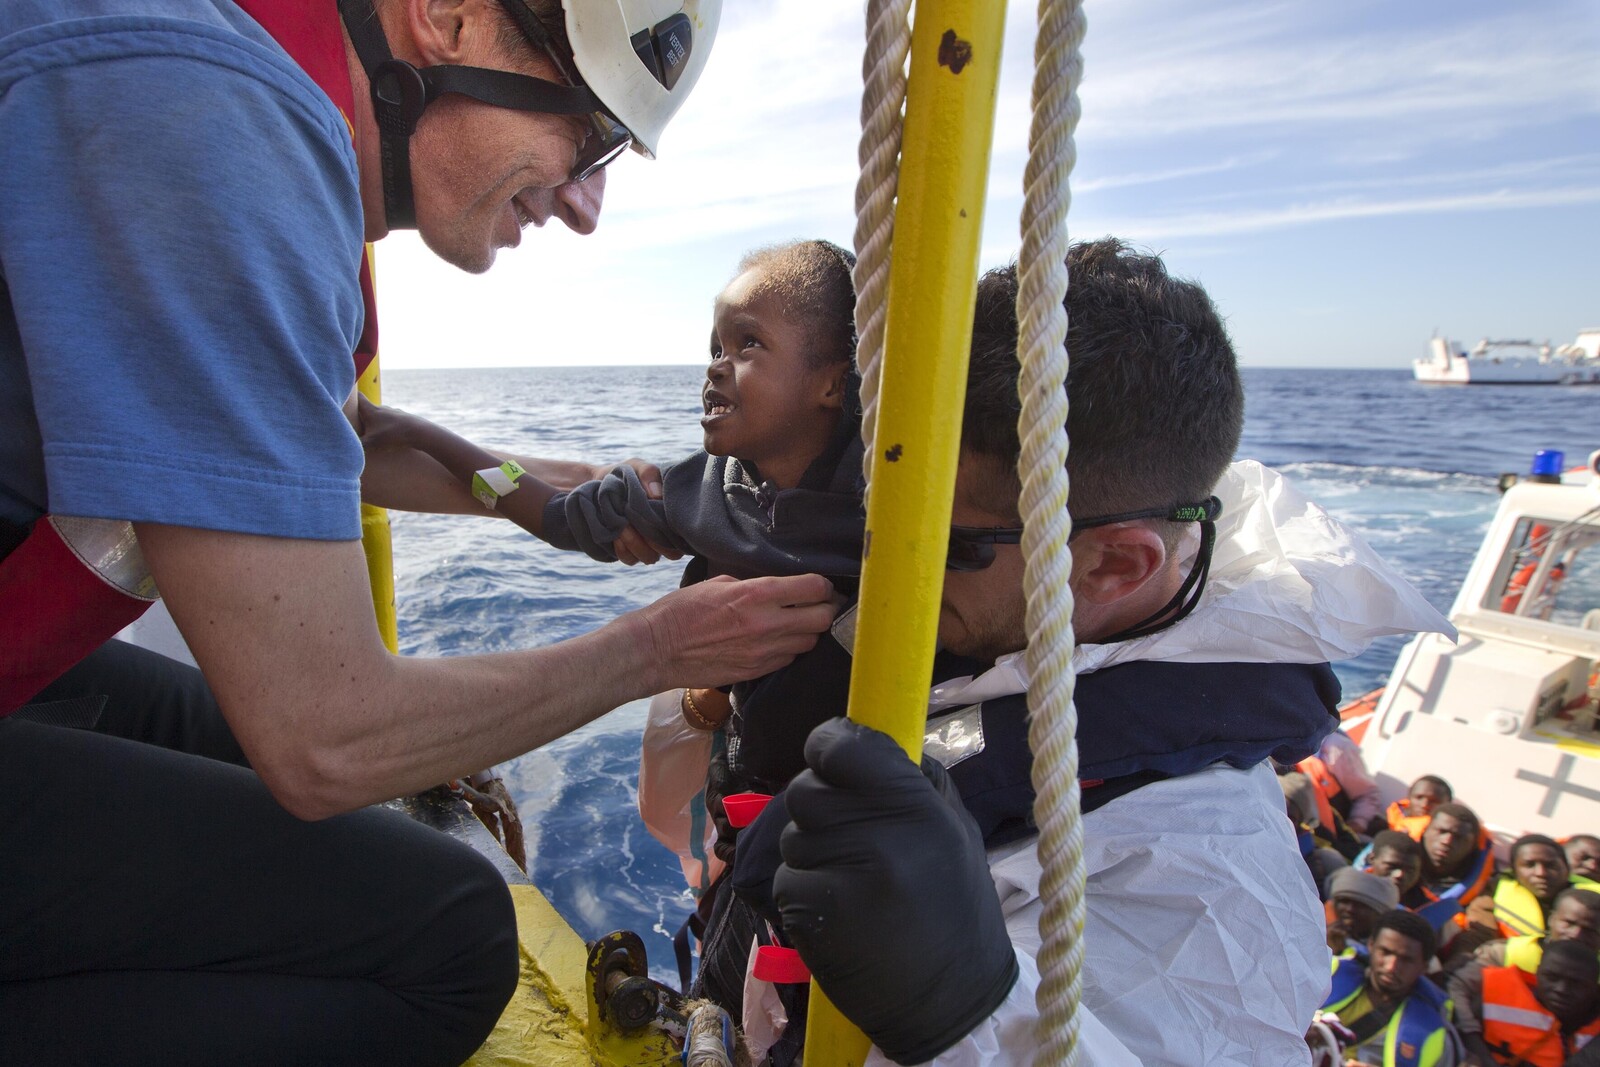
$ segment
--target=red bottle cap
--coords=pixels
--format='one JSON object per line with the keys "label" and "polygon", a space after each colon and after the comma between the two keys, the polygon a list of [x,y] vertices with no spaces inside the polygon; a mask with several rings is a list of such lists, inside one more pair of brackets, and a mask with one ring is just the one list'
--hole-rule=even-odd
{"label": "red bottle cap", "polygon": [[776,984],[792,984],[809,982],[812,975],[796,949],[768,945],[758,947],[752,967],[752,974],[756,979]]}
{"label": "red bottle cap", "polygon": [[752,823],[772,798],[770,795],[755,793],[741,793],[727,796],[723,798],[724,811],[730,824],[736,828],[742,828]]}

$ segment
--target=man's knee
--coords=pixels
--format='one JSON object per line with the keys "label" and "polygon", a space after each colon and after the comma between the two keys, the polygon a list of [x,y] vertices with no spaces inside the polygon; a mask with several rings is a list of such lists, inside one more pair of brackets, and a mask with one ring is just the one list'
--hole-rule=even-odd
{"label": "man's knee", "polygon": [[486,857],[442,835],[439,840],[444,857],[428,864],[429,902],[417,915],[412,971],[403,979],[401,993],[423,1008],[433,1019],[441,1049],[465,1059],[485,1040],[517,987],[520,971],[520,953],[514,904],[502,875]]}
{"label": "man's knee", "polygon": [[517,984],[520,970],[520,951],[515,908],[508,886],[494,864],[475,852],[467,902],[463,906],[465,927],[477,933],[486,999],[493,1002],[495,1017],[510,998]]}

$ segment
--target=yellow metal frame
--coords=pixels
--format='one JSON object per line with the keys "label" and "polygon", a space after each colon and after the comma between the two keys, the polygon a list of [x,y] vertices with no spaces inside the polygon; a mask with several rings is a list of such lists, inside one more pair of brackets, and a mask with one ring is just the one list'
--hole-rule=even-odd
{"label": "yellow metal frame", "polygon": [[[366,556],[372,596],[380,635],[391,653],[397,652],[397,619],[393,572],[391,528],[388,513],[385,509],[363,503],[360,507],[363,548]],[[376,353],[358,380],[357,389],[372,403],[381,404],[381,378],[379,357]],[[369,270],[375,282],[377,272],[371,243],[364,246]]]}
{"label": "yellow metal frame", "polygon": [[[849,712],[851,718],[892,735],[914,760],[921,754],[955,479],[1006,7],[1000,0],[920,0],[913,31],[874,455]],[[812,983],[804,1061],[813,1067],[862,1064],[871,1045]]]}

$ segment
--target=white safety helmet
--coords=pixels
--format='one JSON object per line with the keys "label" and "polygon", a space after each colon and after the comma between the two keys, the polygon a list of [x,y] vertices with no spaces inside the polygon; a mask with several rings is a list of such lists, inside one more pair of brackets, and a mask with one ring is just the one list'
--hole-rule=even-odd
{"label": "white safety helmet", "polygon": [[614,117],[632,134],[635,151],[654,159],[663,129],[693,89],[706,63],[720,18],[721,0],[563,0],[566,27],[577,72]]}
{"label": "white safety helmet", "polygon": [[560,82],[499,70],[453,65],[417,67],[393,56],[371,0],[337,0],[340,14],[368,78],[382,150],[382,181],[386,220],[390,229],[415,227],[408,143],[426,107],[448,93],[462,94],[493,105],[520,110],[586,117],[590,130],[575,159],[569,181],[582,181],[631,145],[648,158],[654,158],[662,130],[695,85],[707,59],[719,23],[721,0],[559,0],[571,61],[537,10],[542,7],[553,20],[558,0],[497,0],[533,46],[542,49],[561,73]]}

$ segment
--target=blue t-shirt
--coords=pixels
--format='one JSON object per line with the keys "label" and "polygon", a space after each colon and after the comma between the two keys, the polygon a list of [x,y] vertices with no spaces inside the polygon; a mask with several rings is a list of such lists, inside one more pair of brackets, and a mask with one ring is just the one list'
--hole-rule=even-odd
{"label": "blue t-shirt", "polygon": [[0,448],[0,519],[24,523],[48,512],[337,541],[359,537],[360,444],[340,411],[354,381],[352,357],[364,316],[358,278],[364,242],[357,170],[348,130],[339,112],[257,24],[227,0],[5,0],[0,5]]}

